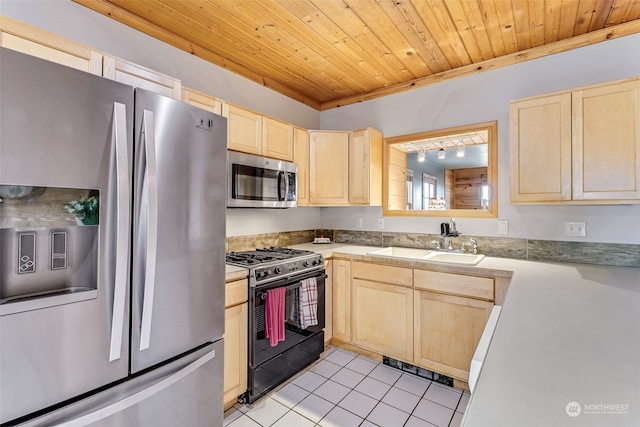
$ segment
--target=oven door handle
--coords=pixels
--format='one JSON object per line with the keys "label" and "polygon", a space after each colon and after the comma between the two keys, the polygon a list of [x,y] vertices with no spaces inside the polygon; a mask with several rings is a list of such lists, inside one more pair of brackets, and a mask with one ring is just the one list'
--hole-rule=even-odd
{"label": "oven door handle", "polygon": [[[283,287],[287,290],[291,290],[301,287],[301,282],[301,281],[305,279],[299,280],[298,280],[294,283],[287,285],[281,287]],[[268,292],[264,291],[256,290],[256,298],[259,298],[263,300],[266,299],[267,293]],[[324,274],[319,276],[312,276],[307,278],[315,277],[318,281],[319,280],[328,278],[328,275]]]}

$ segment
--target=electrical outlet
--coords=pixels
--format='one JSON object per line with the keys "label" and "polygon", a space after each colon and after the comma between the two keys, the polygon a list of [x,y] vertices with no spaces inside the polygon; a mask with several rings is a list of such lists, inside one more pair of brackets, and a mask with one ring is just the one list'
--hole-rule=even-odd
{"label": "electrical outlet", "polygon": [[383,217],[379,217],[378,220],[377,225],[378,223],[378,229],[384,229],[384,219]]}
{"label": "electrical outlet", "polygon": [[586,222],[565,222],[565,237],[586,237]]}
{"label": "electrical outlet", "polygon": [[363,218],[361,217],[356,217],[356,228],[362,228],[363,226]]}
{"label": "electrical outlet", "polygon": [[508,234],[508,220],[498,220],[498,234],[500,234],[504,235]]}

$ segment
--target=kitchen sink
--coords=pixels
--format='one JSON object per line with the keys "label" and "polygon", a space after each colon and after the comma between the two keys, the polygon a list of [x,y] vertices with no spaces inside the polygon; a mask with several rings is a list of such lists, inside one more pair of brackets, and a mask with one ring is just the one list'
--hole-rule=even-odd
{"label": "kitchen sink", "polygon": [[421,258],[425,260],[447,263],[469,265],[476,265],[486,256],[483,254],[454,253],[452,252],[440,252],[434,251]]}
{"label": "kitchen sink", "polygon": [[385,247],[387,248],[378,249],[367,253],[367,255],[390,257],[437,262],[466,265],[476,265],[486,256],[483,254],[472,254],[456,252],[443,252],[424,249],[397,247]]}
{"label": "kitchen sink", "polygon": [[433,252],[430,250],[413,248],[395,247],[386,247],[386,248],[375,250],[367,253],[367,255],[385,256],[390,257],[403,258],[421,260]]}

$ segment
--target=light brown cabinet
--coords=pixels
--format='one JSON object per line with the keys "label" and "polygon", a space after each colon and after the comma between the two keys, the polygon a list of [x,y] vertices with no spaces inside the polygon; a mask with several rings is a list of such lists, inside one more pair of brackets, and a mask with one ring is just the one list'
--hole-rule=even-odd
{"label": "light brown cabinet", "polygon": [[415,349],[414,360],[417,365],[468,382],[470,363],[493,306],[493,302],[418,290],[414,290],[415,342]]}
{"label": "light brown cabinet", "polygon": [[34,27],[22,23],[3,15],[0,24],[0,46],[53,62],[67,66],[97,75],[103,75],[103,55],[85,46]]}
{"label": "light brown cabinet", "polygon": [[215,114],[222,115],[222,101],[212,96],[189,88],[183,87],[182,90],[182,101],[197,107],[211,112]]}
{"label": "light brown cabinet", "polygon": [[287,161],[293,161],[294,144],[293,137],[293,125],[263,116],[238,106],[224,102],[222,106],[222,115],[228,119],[228,149],[245,153],[259,155]]}
{"label": "light brown cabinet", "polygon": [[333,325],[332,337],[348,344],[351,340],[351,261],[338,259],[334,259],[332,262],[333,287],[332,294]]}
{"label": "light brown cabinet", "polygon": [[382,206],[382,133],[374,129],[368,128],[362,130],[352,131],[349,136],[349,204],[355,205]]}
{"label": "light brown cabinet", "polygon": [[511,202],[518,203],[640,203],[640,79],[632,79],[512,102],[510,106],[510,138]]}
{"label": "light brown cabinet", "polygon": [[309,161],[310,157],[309,136],[309,132],[303,128],[294,127],[294,161],[298,166],[298,186],[297,197],[298,206],[309,206]]}
{"label": "light brown cabinet", "polygon": [[286,161],[292,162],[294,157],[294,139],[293,125],[267,117],[263,117],[262,124],[262,155]]}
{"label": "light brown cabinet", "polygon": [[468,381],[470,363],[495,300],[503,302],[509,279],[477,276],[374,263],[366,261],[333,259],[333,337],[341,342],[382,355],[389,356],[454,378],[460,381]]}
{"label": "light brown cabinet", "polygon": [[309,131],[310,139],[309,193],[309,200],[311,205],[341,206],[349,204],[348,180],[349,172],[349,133],[340,131]]}
{"label": "light brown cabinet", "polygon": [[336,131],[309,131],[310,138],[309,169],[309,204],[319,206],[337,206],[358,205],[381,206],[382,200],[382,134],[374,129],[369,128],[352,132]]}
{"label": "light brown cabinet", "polygon": [[245,392],[247,388],[248,344],[248,305],[247,301],[248,285],[247,279],[226,283],[225,310],[224,355],[223,400],[225,409],[231,406],[237,401],[238,396]]}
{"label": "light brown cabinet", "polygon": [[353,278],[351,285],[351,299],[352,343],[368,350],[406,361],[411,361],[413,357],[413,288],[369,281]]}
{"label": "light brown cabinet", "polygon": [[222,115],[228,119],[228,149],[256,155],[262,155],[262,116],[240,107],[227,103],[223,103],[222,110]]}
{"label": "light brown cabinet", "polygon": [[329,343],[329,342],[333,336],[333,277],[332,270],[333,260],[324,260],[325,268],[325,272],[327,276],[325,280],[325,322],[324,335],[325,345]]}
{"label": "light brown cabinet", "polygon": [[175,78],[141,66],[121,59],[109,56],[104,56],[103,63],[103,76],[113,80],[179,100],[182,98],[182,88],[181,81]]}
{"label": "light brown cabinet", "polygon": [[470,363],[494,304],[495,292],[495,283],[493,278],[472,276],[416,269],[414,273],[414,313],[415,321],[414,362],[420,366],[464,381],[468,381]]}
{"label": "light brown cabinet", "polygon": [[573,200],[591,200],[640,199],[640,78],[629,81],[583,89],[572,92],[572,108]]}

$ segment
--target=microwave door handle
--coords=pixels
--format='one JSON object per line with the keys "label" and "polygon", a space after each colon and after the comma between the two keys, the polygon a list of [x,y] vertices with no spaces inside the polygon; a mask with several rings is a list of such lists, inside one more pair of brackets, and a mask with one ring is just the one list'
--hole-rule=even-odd
{"label": "microwave door handle", "polygon": [[126,120],[126,105],[114,101],[113,116],[112,139],[115,151],[116,213],[116,235],[115,248],[116,254],[115,263],[114,286],[112,318],[109,357],[110,362],[120,358],[123,333],[127,282],[128,238],[128,231],[130,227],[130,205],[128,155]]}
{"label": "microwave door handle", "polygon": [[286,181],[285,176],[283,171],[279,171],[278,174],[278,180],[277,184],[278,190],[278,201],[282,201],[284,200],[283,189],[283,181]]}
{"label": "microwave door handle", "polygon": [[143,115],[143,127],[144,149],[146,157],[146,177],[148,196],[147,213],[148,217],[146,235],[146,256],[145,273],[140,340],[140,351],[147,349],[150,345],[150,340],[156,272],[158,219],[157,184],[156,159],[154,125],[153,111],[144,110]]}

